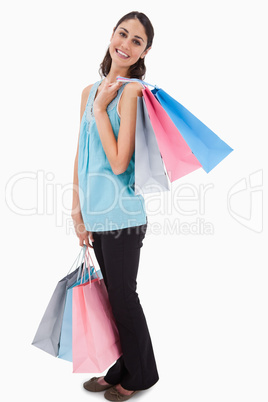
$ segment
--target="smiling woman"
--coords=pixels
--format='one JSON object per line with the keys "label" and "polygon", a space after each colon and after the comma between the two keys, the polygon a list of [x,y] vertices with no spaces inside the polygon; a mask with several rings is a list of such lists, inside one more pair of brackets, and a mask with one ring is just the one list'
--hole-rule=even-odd
{"label": "smiling woman", "polygon": [[[125,39],[132,41],[134,46],[142,48],[145,52],[134,64],[130,66],[128,73],[130,78],[134,78],[143,79],[146,72],[146,68],[144,62],[144,58],[150,49],[153,43],[154,29],[151,23],[147,17],[143,13],[133,12],[121,18],[118,22],[113,31],[112,39],[114,35],[115,37],[120,36]],[[100,71],[101,75],[105,76],[109,73],[111,66],[112,61],[110,52],[111,45],[107,51],[103,61],[100,67]],[[131,33],[128,27],[133,28],[133,22],[137,22],[140,24],[136,24],[141,32],[134,32],[131,38]],[[118,50],[127,55],[126,49],[119,48]]]}
{"label": "smiling woman", "polygon": [[133,65],[139,60],[143,60],[145,56],[148,52],[150,48],[146,48],[147,41],[147,37],[146,32],[144,28],[138,20],[131,19],[123,22],[114,32],[111,38],[111,44],[110,42],[109,52],[112,59],[113,55],[113,52],[116,52],[118,56],[122,59],[127,60]]}
{"label": "smiling woman", "polygon": [[82,91],[81,108],[81,123],[74,172],[73,210],[72,216],[81,247],[84,243],[89,247],[93,248],[103,276],[118,329],[122,348],[122,355],[108,371],[105,377],[93,378],[84,383],[84,388],[94,392],[106,389],[105,398],[109,400],[124,401],[132,397],[137,392],[151,387],[159,380],[151,339],[142,307],[136,289],[140,252],[147,228],[147,219],[143,195],[136,195],[134,190],[135,180],[135,159],[134,155],[137,103],[137,98],[142,95],[142,87],[138,82],[122,83],[116,81],[117,75],[129,78],[143,78],[146,70],[144,60],[152,46],[154,31],[151,23],[147,16],[138,12],[131,12],[119,20],[111,35],[110,44],[100,68],[102,79],[87,87]]}

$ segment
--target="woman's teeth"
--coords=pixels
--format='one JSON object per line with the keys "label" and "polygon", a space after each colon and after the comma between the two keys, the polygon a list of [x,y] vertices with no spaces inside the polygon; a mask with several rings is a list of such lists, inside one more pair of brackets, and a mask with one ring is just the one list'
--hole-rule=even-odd
{"label": "woman's teeth", "polygon": [[125,58],[128,58],[129,56],[121,51],[117,49],[116,48],[116,52]]}

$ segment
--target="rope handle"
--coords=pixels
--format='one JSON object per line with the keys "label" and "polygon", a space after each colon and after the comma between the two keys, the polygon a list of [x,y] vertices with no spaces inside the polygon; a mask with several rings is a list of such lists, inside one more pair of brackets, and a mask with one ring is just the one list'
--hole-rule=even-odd
{"label": "rope handle", "polygon": [[[88,246],[84,245],[83,246],[83,247],[81,251],[83,251],[82,256],[81,263],[80,263],[78,272],[77,277],[77,281],[81,278],[82,280],[84,273],[85,262],[84,259],[85,259],[86,247]],[[83,263],[84,260],[84,264]],[[83,269],[82,267],[83,265]]]}
{"label": "rope handle", "polygon": [[150,84],[142,80],[135,78],[128,78],[120,76],[117,76],[116,79],[119,82],[139,82],[143,87],[143,89],[145,89],[145,85],[153,87],[157,89],[159,89],[159,87],[155,85]]}
{"label": "rope handle", "polygon": [[[84,268],[87,269],[88,269],[89,274],[89,278],[90,288],[91,286],[92,278],[91,280],[92,273],[92,269],[91,269],[92,267],[94,271],[93,272],[95,271],[96,277],[97,278],[93,281],[98,280],[99,284],[100,282],[100,278],[97,272],[91,256],[89,252],[89,251],[88,247],[85,254],[85,263],[83,269],[83,271],[81,279],[81,283],[82,285],[82,280],[84,272]],[[86,262],[87,264],[88,267],[86,267]],[[90,262],[91,260],[91,264],[90,266]],[[87,247],[86,245],[85,247]]]}
{"label": "rope handle", "polygon": [[[79,253],[74,262],[70,268],[67,274],[68,275],[71,271],[76,262],[80,260],[79,259],[83,251],[82,260],[83,261],[86,250],[86,245],[83,249],[82,247]],[[79,267],[79,271],[78,273],[80,277],[81,271],[81,263]],[[76,265],[77,267],[77,264]]]}
{"label": "rope handle", "polygon": [[[88,249],[86,245],[84,244],[74,262],[68,272],[67,275],[69,274],[76,262],[76,266],[79,266],[78,272],[77,275],[77,282],[81,279],[80,284],[85,281],[86,275],[86,270],[88,270],[90,283],[91,283],[91,274],[92,276],[95,270],[96,277],[96,281],[97,279],[100,283],[100,278],[97,272],[91,256]],[[79,265],[77,263],[80,259],[81,254],[83,256],[82,257]],[[90,267],[89,259],[90,258],[92,264]]]}

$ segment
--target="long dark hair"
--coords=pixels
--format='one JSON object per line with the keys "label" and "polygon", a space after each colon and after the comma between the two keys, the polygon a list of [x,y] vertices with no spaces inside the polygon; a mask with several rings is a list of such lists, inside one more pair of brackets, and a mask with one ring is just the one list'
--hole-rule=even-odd
{"label": "long dark hair", "polygon": [[[120,24],[124,21],[132,19],[138,19],[145,29],[147,37],[147,45],[145,50],[152,46],[154,34],[154,29],[149,18],[145,14],[135,11],[134,11],[127,14],[120,19],[114,28],[114,32]],[[143,79],[145,75],[146,71],[146,67],[144,62],[144,58],[140,58],[135,64],[130,67],[128,73],[130,76],[130,78],[134,78]],[[107,76],[110,70],[112,62],[111,56],[110,57],[109,47],[100,66],[99,72],[101,76]]]}

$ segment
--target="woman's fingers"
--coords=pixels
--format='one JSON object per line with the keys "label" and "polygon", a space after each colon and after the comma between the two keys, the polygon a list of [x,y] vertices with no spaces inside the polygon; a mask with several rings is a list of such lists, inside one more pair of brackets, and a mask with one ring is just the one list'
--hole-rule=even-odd
{"label": "woman's fingers", "polygon": [[89,231],[87,232],[88,234],[88,236],[91,241],[91,242],[95,242],[94,241],[93,233]]}
{"label": "woman's fingers", "polygon": [[88,239],[81,236],[79,236],[79,244],[82,248],[84,245],[84,244],[88,247],[89,247],[89,243]]}
{"label": "woman's fingers", "polygon": [[[79,238],[79,244],[82,248],[84,244],[88,247],[93,248],[93,245],[91,244],[92,242],[93,244],[94,240],[92,232],[86,232],[86,234],[80,235]],[[89,242],[91,241],[91,243]]]}
{"label": "woman's fingers", "polygon": [[92,243],[94,241],[92,233],[87,231],[86,230],[84,226],[85,225],[81,225],[80,227],[80,231],[77,227],[77,235],[79,239],[79,244],[82,248],[84,244],[88,247],[93,248],[93,247],[90,243],[89,239],[90,239]]}
{"label": "woman's fingers", "polygon": [[93,248],[93,246],[90,242],[90,240],[92,244],[94,241],[93,233],[89,231],[86,230],[84,223],[81,218],[81,220],[74,220],[74,225],[76,234],[79,239],[79,244],[82,248],[84,245],[84,244],[88,247]]}
{"label": "woman's fingers", "polygon": [[94,242],[93,233],[91,232],[87,232],[88,234],[88,236],[92,244],[92,245],[89,245],[89,247],[93,248],[93,242]]}
{"label": "woman's fingers", "polygon": [[84,244],[88,247],[93,248],[93,247],[90,243],[88,237],[80,237],[79,240],[79,244],[82,248],[84,245]]}
{"label": "woman's fingers", "polygon": [[92,246],[89,242],[88,244],[88,248],[89,247],[93,249],[93,244]]}
{"label": "woman's fingers", "polygon": [[113,83],[110,83],[108,86],[108,87],[113,88],[115,90],[117,90],[121,87],[123,83],[118,81],[117,81]]}
{"label": "woman's fingers", "polygon": [[118,91],[122,84],[121,82],[117,82],[111,83],[105,82],[103,88],[97,96],[95,100],[94,99],[94,109],[96,108],[95,107],[99,107],[101,109],[106,110],[106,109],[108,105],[116,96]]}

